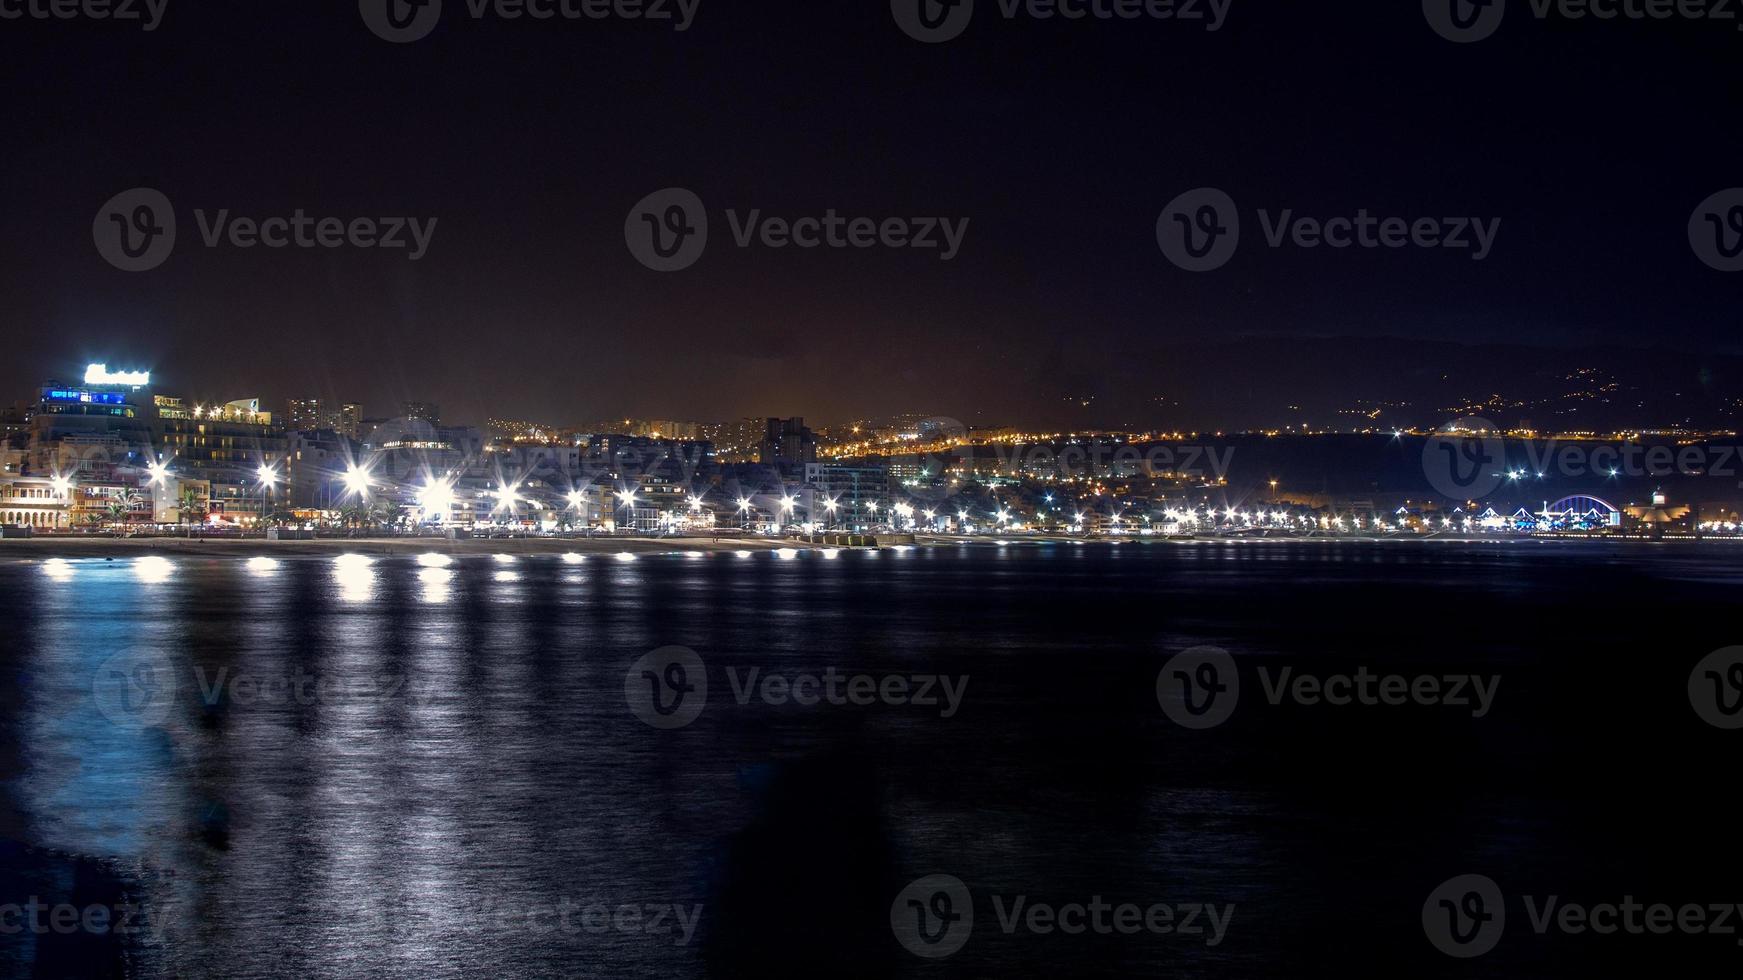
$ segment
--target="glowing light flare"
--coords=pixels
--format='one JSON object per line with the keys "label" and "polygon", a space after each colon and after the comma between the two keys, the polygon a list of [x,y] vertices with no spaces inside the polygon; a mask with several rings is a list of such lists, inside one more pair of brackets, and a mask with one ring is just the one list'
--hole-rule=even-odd
{"label": "glowing light flare", "polygon": [[133,569],[136,579],[148,584],[160,584],[169,580],[174,575],[174,564],[167,559],[160,556],[143,556],[134,560]]}
{"label": "glowing light flare", "polygon": [[450,481],[443,479],[432,479],[416,492],[419,508],[428,520],[432,516],[446,518],[450,513],[455,499],[454,488]]}
{"label": "glowing light flare", "polygon": [[343,479],[347,492],[360,497],[367,496],[371,486],[369,471],[352,463],[344,474]]}

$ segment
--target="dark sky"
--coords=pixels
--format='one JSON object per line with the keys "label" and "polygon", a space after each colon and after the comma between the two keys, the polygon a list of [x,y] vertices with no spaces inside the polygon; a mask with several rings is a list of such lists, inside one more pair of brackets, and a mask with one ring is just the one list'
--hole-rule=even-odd
{"label": "dark sky", "polygon": [[[563,422],[622,415],[710,419],[797,413],[824,420],[908,411],[1040,422],[1114,365],[1163,364],[1178,345],[1246,335],[1366,335],[1577,346],[1620,343],[1737,352],[1741,275],[1710,270],[1692,255],[1685,226],[1699,201],[1743,181],[1738,23],[1538,20],[1517,0],[1494,38],[1457,46],[1432,33],[1417,2],[1235,1],[1220,32],[1177,21],[1008,21],[986,0],[961,38],[924,46],[897,30],[887,0],[788,3],[703,0],[691,29],[618,21],[475,20],[454,0],[429,38],[394,46],[368,31],[355,3],[172,1],[158,30],[86,21],[0,20],[5,215],[0,224],[0,314],[8,342],[0,377],[7,401],[90,360],[152,368],[164,385],[204,398],[315,396],[360,399],[380,415],[406,397],[439,402],[450,418],[481,421],[485,413]],[[1261,208],[1311,214],[1502,218],[1494,255],[1481,263],[1458,251],[1268,249],[1253,214]],[[972,219],[961,255],[949,263],[926,251],[733,248],[726,209],[781,215],[947,216]],[[429,255],[414,264],[403,251],[204,248],[193,209],[264,218],[301,208],[313,216],[438,218]],[[1243,246],[1227,268],[1195,276],[1171,265],[1155,243],[1156,216],[1179,192],[1221,187],[1243,208]],[[710,249],[693,269],[662,275],[639,266],[624,244],[624,218],[643,195],[672,185],[694,190],[710,209]],[[143,185],[166,193],[181,225],[175,252],[162,268],[129,275],[106,264],[92,242],[92,220],[111,195]]]}

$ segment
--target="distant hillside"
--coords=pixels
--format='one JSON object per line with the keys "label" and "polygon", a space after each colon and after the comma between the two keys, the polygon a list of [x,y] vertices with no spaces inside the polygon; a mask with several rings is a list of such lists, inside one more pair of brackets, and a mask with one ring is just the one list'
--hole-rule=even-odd
{"label": "distant hillside", "polygon": [[1110,360],[1106,374],[1092,379],[1074,377],[1060,397],[1062,425],[1264,428],[1308,424],[1316,428],[1435,426],[1462,415],[1479,415],[1508,427],[1524,423],[1555,430],[1737,426],[1743,419],[1743,356],[1604,347],[1574,351],[1513,345],[1472,345],[1373,338],[1251,339],[1205,344],[1178,345]]}

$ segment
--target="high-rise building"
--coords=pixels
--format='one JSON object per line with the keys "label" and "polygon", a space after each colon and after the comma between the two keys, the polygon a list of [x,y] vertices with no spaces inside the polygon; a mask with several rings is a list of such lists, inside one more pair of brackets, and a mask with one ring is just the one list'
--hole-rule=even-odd
{"label": "high-rise building", "polygon": [[320,399],[301,399],[293,398],[288,400],[285,418],[287,429],[294,431],[312,431],[326,427],[326,419]]}
{"label": "high-rise building", "polygon": [[765,434],[760,447],[759,462],[765,465],[778,467],[785,472],[816,461],[816,442],[813,432],[805,426],[802,417],[765,419]]}
{"label": "high-rise building", "polygon": [[341,403],[333,427],[338,433],[352,440],[358,439],[361,427],[363,406],[358,403]]}

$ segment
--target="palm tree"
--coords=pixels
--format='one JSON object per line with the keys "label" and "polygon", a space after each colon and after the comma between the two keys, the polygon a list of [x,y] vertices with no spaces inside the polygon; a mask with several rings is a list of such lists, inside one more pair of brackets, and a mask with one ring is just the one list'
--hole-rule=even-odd
{"label": "palm tree", "polygon": [[184,487],[180,491],[178,498],[178,514],[181,524],[185,526],[198,522],[196,518],[202,522],[206,516],[199,506],[199,497],[193,488]]}
{"label": "palm tree", "polygon": [[403,523],[406,515],[405,508],[397,502],[383,500],[377,502],[370,510],[371,516],[376,524],[385,526],[397,531]]}
{"label": "palm tree", "polygon": [[124,489],[111,500],[106,508],[111,522],[122,524],[127,522],[130,514],[137,505],[141,499],[138,494],[131,490]]}
{"label": "palm tree", "polygon": [[360,503],[351,503],[341,507],[339,511],[342,524],[348,531],[354,527],[360,529],[366,525],[370,516],[369,508],[365,505]]}

